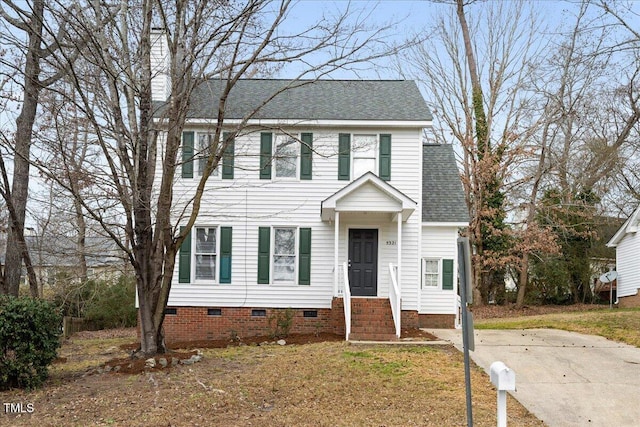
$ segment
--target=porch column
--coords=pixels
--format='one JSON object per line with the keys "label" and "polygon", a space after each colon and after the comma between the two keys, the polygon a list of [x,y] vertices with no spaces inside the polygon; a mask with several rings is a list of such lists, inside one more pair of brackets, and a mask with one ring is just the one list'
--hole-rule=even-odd
{"label": "porch column", "polygon": [[397,228],[397,276],[398,286],[402,292],[401,277],[401,272],[402,250],[402,229],[403,215],[401,210],[397,216],[398,225]]}
{"label": "porch column", "polygon": [[338,254],[339,250],[339,227],[340,223],[339,219],[341,214],[337,211],[335,212],[334,231],[334,296],[338,296],[339,288],[339,273],[340,269],[339,264],[339,258]]}

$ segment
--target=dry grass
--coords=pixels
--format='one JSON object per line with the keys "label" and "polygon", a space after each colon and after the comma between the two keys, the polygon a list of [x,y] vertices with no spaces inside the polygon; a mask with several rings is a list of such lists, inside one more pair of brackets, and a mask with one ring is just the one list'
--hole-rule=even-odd
{"label": "dry grass", "polygon": [[507,317],[497,318],[486,318],[475,322],[475,327],[479,329],[520,329],[543,328],[553,328],[594,335],[599,335],[609,339],[640,347],[640,309],[612,309],[605,308],[584,311],[544,314],[544,315],[525,316],[512,318]]}
{"label": "dry grass", "polygon": [[[125,356],[119,345],[132,338],[82,339],[75,338],[63,346],[62,351],[68,362],[53,366],[51,379],[40,390],[1,392],[0,399],[4,402],[32,403],[36,412],[19,416],[0,414],[0,425],[25,426],[79,426],[102,425],[131,426],[187,426],[210,425],[239,426],[372,426],[466,426],[463,364],[461,354],[451,347],[406,346],[357,346],[342,342],[332,342],[285,346],[250,346],[204,350],[204,360],[197,364],[135,375],[107,374],[82,376],[88,365],[102,363],[103,359]],[[472,369],[475,426],[495,426],[496,395],[486,375],[479,369]],[[542,425],[515,400],[509,398],[509,424],[519,426]]]}

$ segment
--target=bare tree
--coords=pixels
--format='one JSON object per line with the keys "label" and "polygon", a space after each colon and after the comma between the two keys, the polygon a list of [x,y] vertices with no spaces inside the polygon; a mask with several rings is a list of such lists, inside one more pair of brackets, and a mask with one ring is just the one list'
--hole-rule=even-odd
{"label": "bare tree", "polygon": [[[68,26],[79,34],[89,33],[93,35],[84,48],[80,60],[70,61],[63,49],[56,55],[62,68],[70,70],[79,109],[93,127],[94,142],[101,149],[102,173],[93,174],[103,197],[94,197],[59,180],[66,190],[72,192],[87,213],[101,225],[127,255],[136,275],[141,333],[141,354],[148,355],[165,351],[162,326],[178,249],[196,220],[207,179],[220,161],[222,154],[234,136],[242,132],[251,118],[278,94],[326,75],[334,70],[367,63],[397,50],[385,40],[388,28],[366,29],[366,12],[348,10],[333,17],[319,17],[316,24],[292,33],[284,27],[293,6],[290,1],[202,2],[143,2],[135,7],[127,7],[125,2],[110,9],[92,2],[72,16],[76,19]],[[207,154],[203,173],[179,229],[171,216],[174,200],[173,190],[182,133],[194,90],[205,81],[214,80],[220,84],[221,92],[213,95],[211,107],[216,119],[210,126],[213,141],[219,141],[225,121],[226,99],[240,78],[273,73],[286,64],[296,64],[301,72],[264,100],[260,105],[237,124],[228,138],[213,147]],[[167,37],[167,95],[162,107],[152,101],[152,82],[162,70],[152,68],[152,46],[160,41],[157,37]],[[95,22],[106,22],[104,15],[116,12],[117,20],[99,25]],[[162,28],[164,32],[151,31],[153,27]],[[40,163],[38,167],[46,171],[46,164]]]}
{"label": "bare tree", "polygon": [[492,298],[499,298],[504,288],[504,273],[508,265],[513,262],[512,237],[506,223],[508,181],[515,178],[518,164],[527,153],[526,147],[529,130],[525,125],[525,118],[531,107],[531,93],[526,89],[530,86],[531,68],[544,46],[544,40],[539,37],[541,25],[527,2],[505,2],[483,3],[469,12],[469,7],[474,4],[456,0],[436,23],[432,36],[425,43],[411,50],[408,61],[415,63],[415,73],[424,81],[434,118],[435,140],[444,143],[454,140],[461,148],[462,178],[471,219],[469,234],[477,253],[474,258],[475,294],[474,303],[481,304]]}

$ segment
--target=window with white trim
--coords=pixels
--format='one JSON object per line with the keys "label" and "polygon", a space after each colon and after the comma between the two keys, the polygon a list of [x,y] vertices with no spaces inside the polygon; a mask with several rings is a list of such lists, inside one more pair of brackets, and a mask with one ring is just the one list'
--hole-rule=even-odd
{"label": "window with white trim", "polygon": [[299,145],[298,141],[294,136],[286,135],[276,135],[276,140],[274,156],[275,166],[275,176],[279,178],[297,178],[298,163]]}
{"label": "window with white trim", "polygon": [[[196,156],[198,160],[197,164],[198,170],[198,176],[202,176],[206,163],[211,152],[212,143],[215,136],[214,134],[198,133],[198,144],[197,148],[198,152]],[[219,164],[212,172],[210,176],[218,176]]]}
{"label": "window with white trim", "polygon": [[273,257],[273,283],[291,283],[295,282],[296,264],[296,236],[297,232],[296,228],[289,227],[285,228],[274,227],[274,234]]}
{"label": "window with white trim", "polygon": [[378,139],[377,135],[362,135],[354,134],[352,144],[352,178],[355,179],[367,172],[377,173],[377,165]]}
{"label": "window with white trim", "polygon": [[217,243],[216,237],[217,233],[217,227],[196,227],[195,229],[196,233],[194,257],[195,263],[195,279],[200,280],[215,281],[216,275]]}
{"label": "window with white trim", "polygon": [[422,280],[422,284],[423,288],[434,289],[440,286],[440,263],[438,259],[422,258],[422,271],[423,275]]}

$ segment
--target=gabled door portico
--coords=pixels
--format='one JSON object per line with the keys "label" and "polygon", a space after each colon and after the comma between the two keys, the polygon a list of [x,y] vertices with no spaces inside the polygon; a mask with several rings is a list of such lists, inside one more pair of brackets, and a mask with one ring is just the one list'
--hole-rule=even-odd
{"label": "gabled door portico", "polygon": [[[350,254],[353,249],[352,234],[349,230],[376,230],[376,242],[373,246],[372,236],[368,244],[375,248],[376,260],[376,285],[375,293],[370,283],[367,291],[359,289],[355,292],[364,292],[365,296],[380,296],[380,281],[389,284],[388,267],[391,262],[397,266],[396,277],[399,286],[401,287],[402,241],[402,226],[416,209],[417,203],[391,185],[369,171],[323,201],[321,205],[321,218],[325,221],[333,222],[334,230],[334,295],[338,296],[342,294],[343,276],[343,264],[348,263]],[[398,223],[391,232],[395,234],[393,242],[388,243],[383,255],[379,244],[387,237],[380,236],[378,232],[381,228],[388,233],[393,222]],[[355,275],[349,272],[349,282],[353,279],[359,280],[361,273],[366,277],[367,272],[358,270]],[[388,285],[382,291],[383,295],[388,293]],[[361,222],[367,216],[369,223]],[[394,256],[388,251],[394,247]],[[368,226],[373,219],[376,225]],[[355,286],[361,287],[360,281]],[[350,267],[353,269],[353,259]],[[356,267],[361,270],[362,265]]]}

